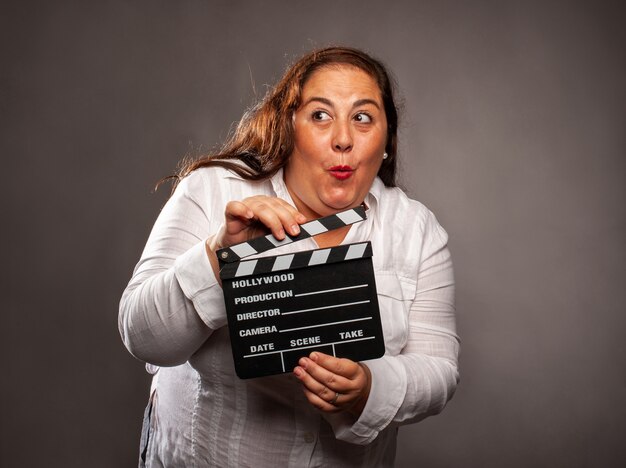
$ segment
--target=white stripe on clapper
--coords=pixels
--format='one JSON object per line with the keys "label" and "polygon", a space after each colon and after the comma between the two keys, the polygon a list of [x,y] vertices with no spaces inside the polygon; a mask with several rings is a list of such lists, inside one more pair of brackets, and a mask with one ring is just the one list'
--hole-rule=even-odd
{"label": "white stripe on clapper", "polygon": [[325,249],[323,250],[319,250],[313,251],[313,253],[309,261],[308,265],[310,266],[315,265],[327,263],[326,262],[329,256],[331,249]]}
{"label": "white stripe on clapper", "polygon": [[232,246],[230,249],[241,258],[243,258],[257,253],[257,252],[250,244],[246,242],[247,243],[243,243],[236,245]]}
{"label": "white stripe on clapper", "polygon": [[361,243],[363,244],[356,244],[350,245],[348,252],[346,253],[345,260],[348,260],[358,258],[362,258],[364,252],[367,245],[366,243]]}
{"label": "white stripe on clapper", "polygon": [[278,240],[271,234],[268,235],[264,237],[269,241],[276,247],[277,247],[288,244],[293,242],[293,240],[286,236],[283,240]]}
{"label": "white stripe on clapper", "polygon": [[277,257],[275,261],[271,271],[278,271],[287,269],[290,267],[294,257],[294,254],[289,254],[291,255],[286,255]]}
{"label": "white stripe on clapper", "polygon": [[328,231],[328,229],[318,221],[316,220],[308,223],[307,223],[301,227],[312,236]]}
{"label": "white stripe on clapper", "polygon": [[358,213],[354,210],[350,210],[345,212],[339,213],[337,213],[336,216],[347,225],[355,223],[363,220],[363,218],[357,214]]}
{"label": "white stripe on clapper", "polygon": [[258,260],[251,260],[249,261],[240,262],[240,263],[235,274],[235,277],[244,276],[249,275],[253,273]]}

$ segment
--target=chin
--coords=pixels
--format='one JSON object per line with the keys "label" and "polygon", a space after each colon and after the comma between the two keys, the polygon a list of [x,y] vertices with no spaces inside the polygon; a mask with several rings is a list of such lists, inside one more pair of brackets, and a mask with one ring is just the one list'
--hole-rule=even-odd
{"label": "chin", "polygon": [[324,204],[324,207],[328,210],[333,212],[328,214],[330,214],[342,211],[359,205],[360,203],[353,200],[348,201],[344,200],[330,200],[322,203]]}

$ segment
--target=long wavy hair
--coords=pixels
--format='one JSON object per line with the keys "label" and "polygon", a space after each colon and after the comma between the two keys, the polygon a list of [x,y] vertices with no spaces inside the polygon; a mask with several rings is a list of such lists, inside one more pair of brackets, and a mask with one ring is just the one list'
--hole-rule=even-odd
{"label": "long wavy hair", "polygon": [[222,166],[249,180],[262,180],[270,177],[287,164],[294,147],[294,127],[292,116],[301,104],[302,89],[314,72],[323,67],[347,65],[355,67],[365,72],[375,80],[381,92],[388,126],[385,150],[389,156],[382,162],[378,175],[386,186],[395,186],[397,146],[398,111],[394,98],[394,85],[384,65],[360,50],[346,47],[329,47],[310,52],[289,67],[275,88],[271,89],[261,101],[245,113],[232,134],[218,153],[207,155],[195,160],[185,163],[174,177],[176,183],[190,173],[198,168],[210,166]]}

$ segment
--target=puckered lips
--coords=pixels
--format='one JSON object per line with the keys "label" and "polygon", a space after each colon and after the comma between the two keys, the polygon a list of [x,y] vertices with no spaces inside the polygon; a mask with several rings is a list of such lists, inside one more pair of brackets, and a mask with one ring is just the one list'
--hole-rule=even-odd
{"label": "puckered lips", "polygon": [[355,170],[351,167],[346,165],[336,165],[338,166],[333,166],[328,169],[328,172],[334,177],[339,180],[345,180],[352,176]]}

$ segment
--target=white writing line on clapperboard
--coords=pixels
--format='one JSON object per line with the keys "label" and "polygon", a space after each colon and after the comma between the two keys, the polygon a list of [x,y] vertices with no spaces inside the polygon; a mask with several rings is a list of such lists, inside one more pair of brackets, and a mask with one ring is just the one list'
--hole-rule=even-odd
{"label": "white writing line on clapperboard", "polygon": [[294,314],[313,311],[333,308],[349,306],[367,303],[371,300],[363,300],[365,301],[360,301],[348,303],[339,304],[319,307],[315,308],[304,309],[286,312],[282,312],[283,317],[285,315]]}
{"label": "white writing line on clapperboard", "polygon": [[273,333],[277,332],[282,333],[308,329],[342,324],[362,321],[366,320],[370,320],[374,317],[369,317],[351,319],[342,321],[330,322],[294,328],[281,330],[278,330],[275,325],[244,329],[240,329],[238,333],[240,337],[252,336]]}
{"label": "white writing line on clapperboard", "polygon": [[289,332],[294,331],[320,327],[324,326],[328,326],[341,324],[362,321],[367,320],[371,320],[373,317],[366,317],[362,318],[341,321],[324,323],[320,324],[313,325],[294,328],[282,330],[279,330],[279,333]]}
{"label": "white writing line on clapperboard", "polygon": [[323,343],[310,346],[305,346],[294,348],[288,348],[286,349],[260,353],[244,355],[243,358],[248,358],[272,354],[288,352],[304,349],[313,348],[323,346],[329,346],[337,344],[343,344],[345,343],[361,341],[375,339],[375,335],[370,337],[367,337],[355,339],[338,341],[327,343]]}
{"label": "white writing line on clapperboard", "polygon": [[363,284],[359,285],[352,286],[323,290],[296,294],[295,297],[296,297],[319,294],[333,292],[352,289],[360,288],[369,286],[367,285],[369,284]]}

